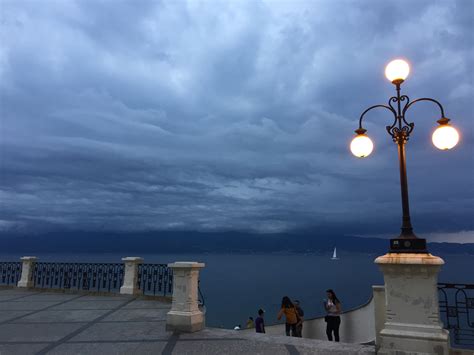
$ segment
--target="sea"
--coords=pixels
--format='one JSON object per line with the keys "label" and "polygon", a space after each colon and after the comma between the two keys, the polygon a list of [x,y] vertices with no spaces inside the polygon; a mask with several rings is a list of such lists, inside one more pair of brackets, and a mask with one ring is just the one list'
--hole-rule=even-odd
{"label": "sea", "polygon": [[[325,291],[330,288],[334,290],[346,311],[364,304],[370,300],[373,285],[383,285],[383,277],[374,261],[378,255],[338,251],[339,260],[331,260],[332,254],[300,253],[289,253],[267,254],[259,253],[237,254],[230,253],[178,254],[154,254],[128,255],[104,253],[78,254],[71,253],[36,254],[40,261],[72,262],[120,262],[123,256],[142,256],[147,263],[166,263],[178,261],[198,261],[206,264],[200,275],[200,285],[205,301],[207,326],[229,328],[239,325],[243,326],[250,315],[255,318],[259,308],[266,310],[266,324],[277,324],[276,316],[283,296],[288,296],[294,300],[299,300],[305,312],[305,318],[309,319],[323,315],[322,301],[326,296]],[[439,255],[446,261],[440,272],[439,282],[474,284],[474,255]],[[0,253],[0,261],[17,261],[23,255]]]}

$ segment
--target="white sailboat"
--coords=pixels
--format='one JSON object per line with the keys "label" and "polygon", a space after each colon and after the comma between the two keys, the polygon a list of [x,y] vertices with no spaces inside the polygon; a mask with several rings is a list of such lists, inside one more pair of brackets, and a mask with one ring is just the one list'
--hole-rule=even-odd
{"label": "white sailboat", "polygon": [[333,255],[331,259],[332,260],[339,260],[338,256],[337,258],[336,248],[335,246],[333,253]]}

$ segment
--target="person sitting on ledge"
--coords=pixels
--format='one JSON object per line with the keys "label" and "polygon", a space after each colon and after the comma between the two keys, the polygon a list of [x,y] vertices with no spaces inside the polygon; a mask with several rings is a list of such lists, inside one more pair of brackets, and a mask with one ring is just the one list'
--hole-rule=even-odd
{"label": "person sitting on ledge", "polygon": [[250,316],[247,321],[246,326],[247,329],[250,329],[254,327],[254,322],[253,317]]}

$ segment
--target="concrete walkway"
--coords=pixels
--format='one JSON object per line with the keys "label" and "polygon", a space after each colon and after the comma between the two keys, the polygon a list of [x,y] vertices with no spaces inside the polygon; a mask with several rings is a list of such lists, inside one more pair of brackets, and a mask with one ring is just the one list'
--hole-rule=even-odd
{"label": "concrete walkway", "polygon": [[256,334],[247,334],[237,331],[208,328],[200,332],[191,334],[173,334],[165,330],[166,315],[171,304],[158,301],[118,295],[108,296],[34,291],[34,290],[0,289],[0,355],[13,354],[184,354],[341,354],[375,354],[374,347],[348,344],[338,344],[322,341]]}

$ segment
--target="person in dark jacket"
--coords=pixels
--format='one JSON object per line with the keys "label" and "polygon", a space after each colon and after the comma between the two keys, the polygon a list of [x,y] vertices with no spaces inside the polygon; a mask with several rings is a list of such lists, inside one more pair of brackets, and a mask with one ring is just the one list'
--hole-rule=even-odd
{"label": "person in dark jacket", "polygon": [[304,318],[304,312],[300,305],[300,301],[296,300],[293,302],[296,308],[296,310],[299,316],[298,318],[298,322],[296,326],[296,336],[298,337],[302,337],[303,326]]}
{"label": "person in dark jacket", "polygon": [[264,314],[265,313],[263,309],[259,309],[258,312],[258,316],[255,321],[255,328],[257,333],[265,333]]}

